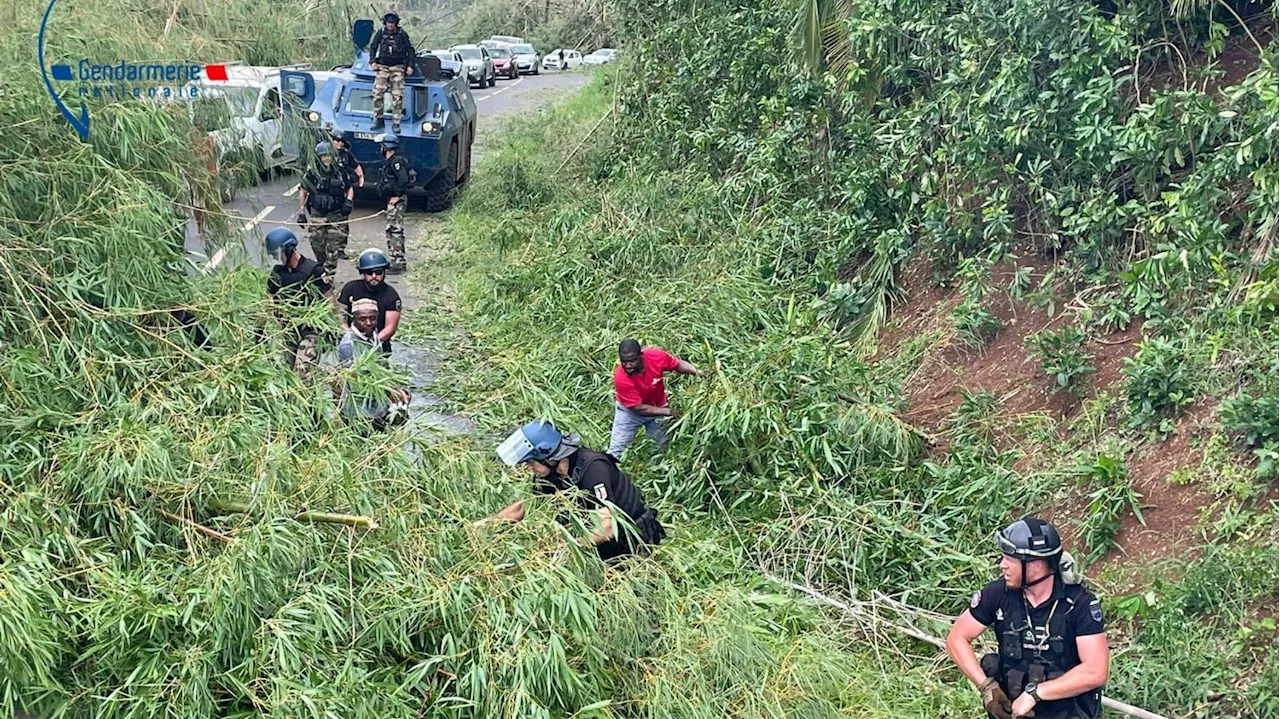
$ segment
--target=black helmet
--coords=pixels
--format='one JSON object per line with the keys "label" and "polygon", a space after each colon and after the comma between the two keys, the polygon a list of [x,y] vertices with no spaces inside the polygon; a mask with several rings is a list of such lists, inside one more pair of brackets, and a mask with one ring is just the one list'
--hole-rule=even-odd
{"label": "black helmet", "polygon": [[1002,531],[996,533],[994,539],[1001,552],[1024,562],[1040,559],[1046,559],[1052,568],[1057,568],[1057,558],[1062,554],[1062,543],[1060,535],[1051,524],[1035,517],[1028,516],[1011,524]]}
{"label": "black helmet", "polygon": [[397,14],[393,12],[389,12],[384,15],[383,19],[383,23],[394,23],[398,24],[400,20]]}

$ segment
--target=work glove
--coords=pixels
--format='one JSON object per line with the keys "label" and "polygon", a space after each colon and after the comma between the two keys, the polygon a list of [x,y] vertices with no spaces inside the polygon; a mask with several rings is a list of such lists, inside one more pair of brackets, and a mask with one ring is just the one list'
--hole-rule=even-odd
{"label": "work glove", "polygon": [[999,685],[995,678],[988,678],[979,688],[984,707],[989,714],[999,719],[1012,719],[1012,703],[1004,691]]}
{"label": "work glove", "polygon": [[353,210],[353,204],[352,200],[345,200],[342,207],[342,215],[350,215]]}
{"label": "work glove", "polygon": [[296,223],[300,225],[306,225],[308,221],[307,216],[305,212],[298,212],[296,219]]}

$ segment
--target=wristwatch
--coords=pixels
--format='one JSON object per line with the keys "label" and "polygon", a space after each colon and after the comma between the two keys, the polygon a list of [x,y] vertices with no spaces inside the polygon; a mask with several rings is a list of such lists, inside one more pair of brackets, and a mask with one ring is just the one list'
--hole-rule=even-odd
{"label": "wristwatch", "polygon": [[1024,689],[1024,693],[1028,694],[1039,703],[1042,699],[1037,692],[1038,688],[1038,684],[1034,682],[1025,685]]}

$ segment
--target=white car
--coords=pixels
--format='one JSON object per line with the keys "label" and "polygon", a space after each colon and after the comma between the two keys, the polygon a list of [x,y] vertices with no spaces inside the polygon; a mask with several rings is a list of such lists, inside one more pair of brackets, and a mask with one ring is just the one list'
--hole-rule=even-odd
{"label": "white car", "polygon": [[583,58],[582,63],[589,65],[600,65],[610,63],[617,59],[618,50],[611,48],[601,48]]}
{"label": "white car", "polygon": [[214,141],[220,158],[237,151],[248,150],[261,156],[262,170],[277,167],[297,160],[297,154],[286,147],[282,123],[283,113],[280,90],[280,68],[227,65],[227,80],[213,82],[203,79],[190,83],[195,91],[191,111],[198,116]]}
{"label": "white car", "polygon": [[510,45],[511,44],[521,44],[526,41],[521,37],[498,35],[492,35],[489,39],[489,41]]}
{"label": "white car", "polygon": [[520,74],[532,73],[533,74],[539,74],[540,68],[539,63],[541,58],[531,44],[524,43],[516,43],[508,46],[514,58],[515,65]]}
{"label": "white car", "polygon": [[583,63],[583,57],[579,51],[566,49],[563,50],[564,56],[563,62],[561,61],[560,56],[561,49],[555,49],[548,53],[544,56],[541,65],[542,69],[553,70],[553,69],[564,70],[571,69]]}

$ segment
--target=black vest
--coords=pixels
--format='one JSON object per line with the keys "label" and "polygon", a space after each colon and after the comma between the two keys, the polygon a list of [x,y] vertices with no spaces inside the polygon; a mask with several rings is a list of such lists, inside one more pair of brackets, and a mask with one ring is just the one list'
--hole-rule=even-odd
{"label": "black vest", "polygon": [[388,65],[404,65],[409,63],[411,52],[407,34],[402,28],[397,28],[395,32],[387,33],[384,29],[379,31],[377,46],[372,57],[372,62]]}
{"label": "black vest", "polygon": [[[1047,622],[1038,625],[1030,620],[1029,608],[1021,590],[1008,590],[1000,604],[993,628],[999,643],[998,680],[1009,697],[1015,698],[1023,692],[1026,684],[1032,682],[1038,683],[1059,677],[1081,663],[1075,644],[1076,639],[1071,622],[1073,612],[1089,612],[1089,599],[1083,598],[1085,587],[1080,584],[1062,585],[1062,593],[1049,600],[1050,613]],[[1094,690],[1071,698],[1037,703],[1035,710],[1037,719],[1096,719],[1101,713],[1101,691]]]}
{"label": "black vest", "polygon": [[344,203],[348,185],[345,172],[342,168],[339,160],[335,158],[329,172],[325,173],[320,167],[313,171],[312,179],[315,190],[308,195],[307,204],[316,213],[327,214],[337,213]]}
{"label": "black vest", "polygon": [[591,486],[586,485],[590,480],[586,474],[587,470],[597,463],[602,462],[607,464],[610,469],[611,480],[605,483],[609,495],[608,500],[626,513],[633,521],[639,519],[646,510],[638,489],[623,475],[610,455],[587,449],[579,449],[577,463],[573,470],[570,478],[573,484],[588,494],[592,492]]}

